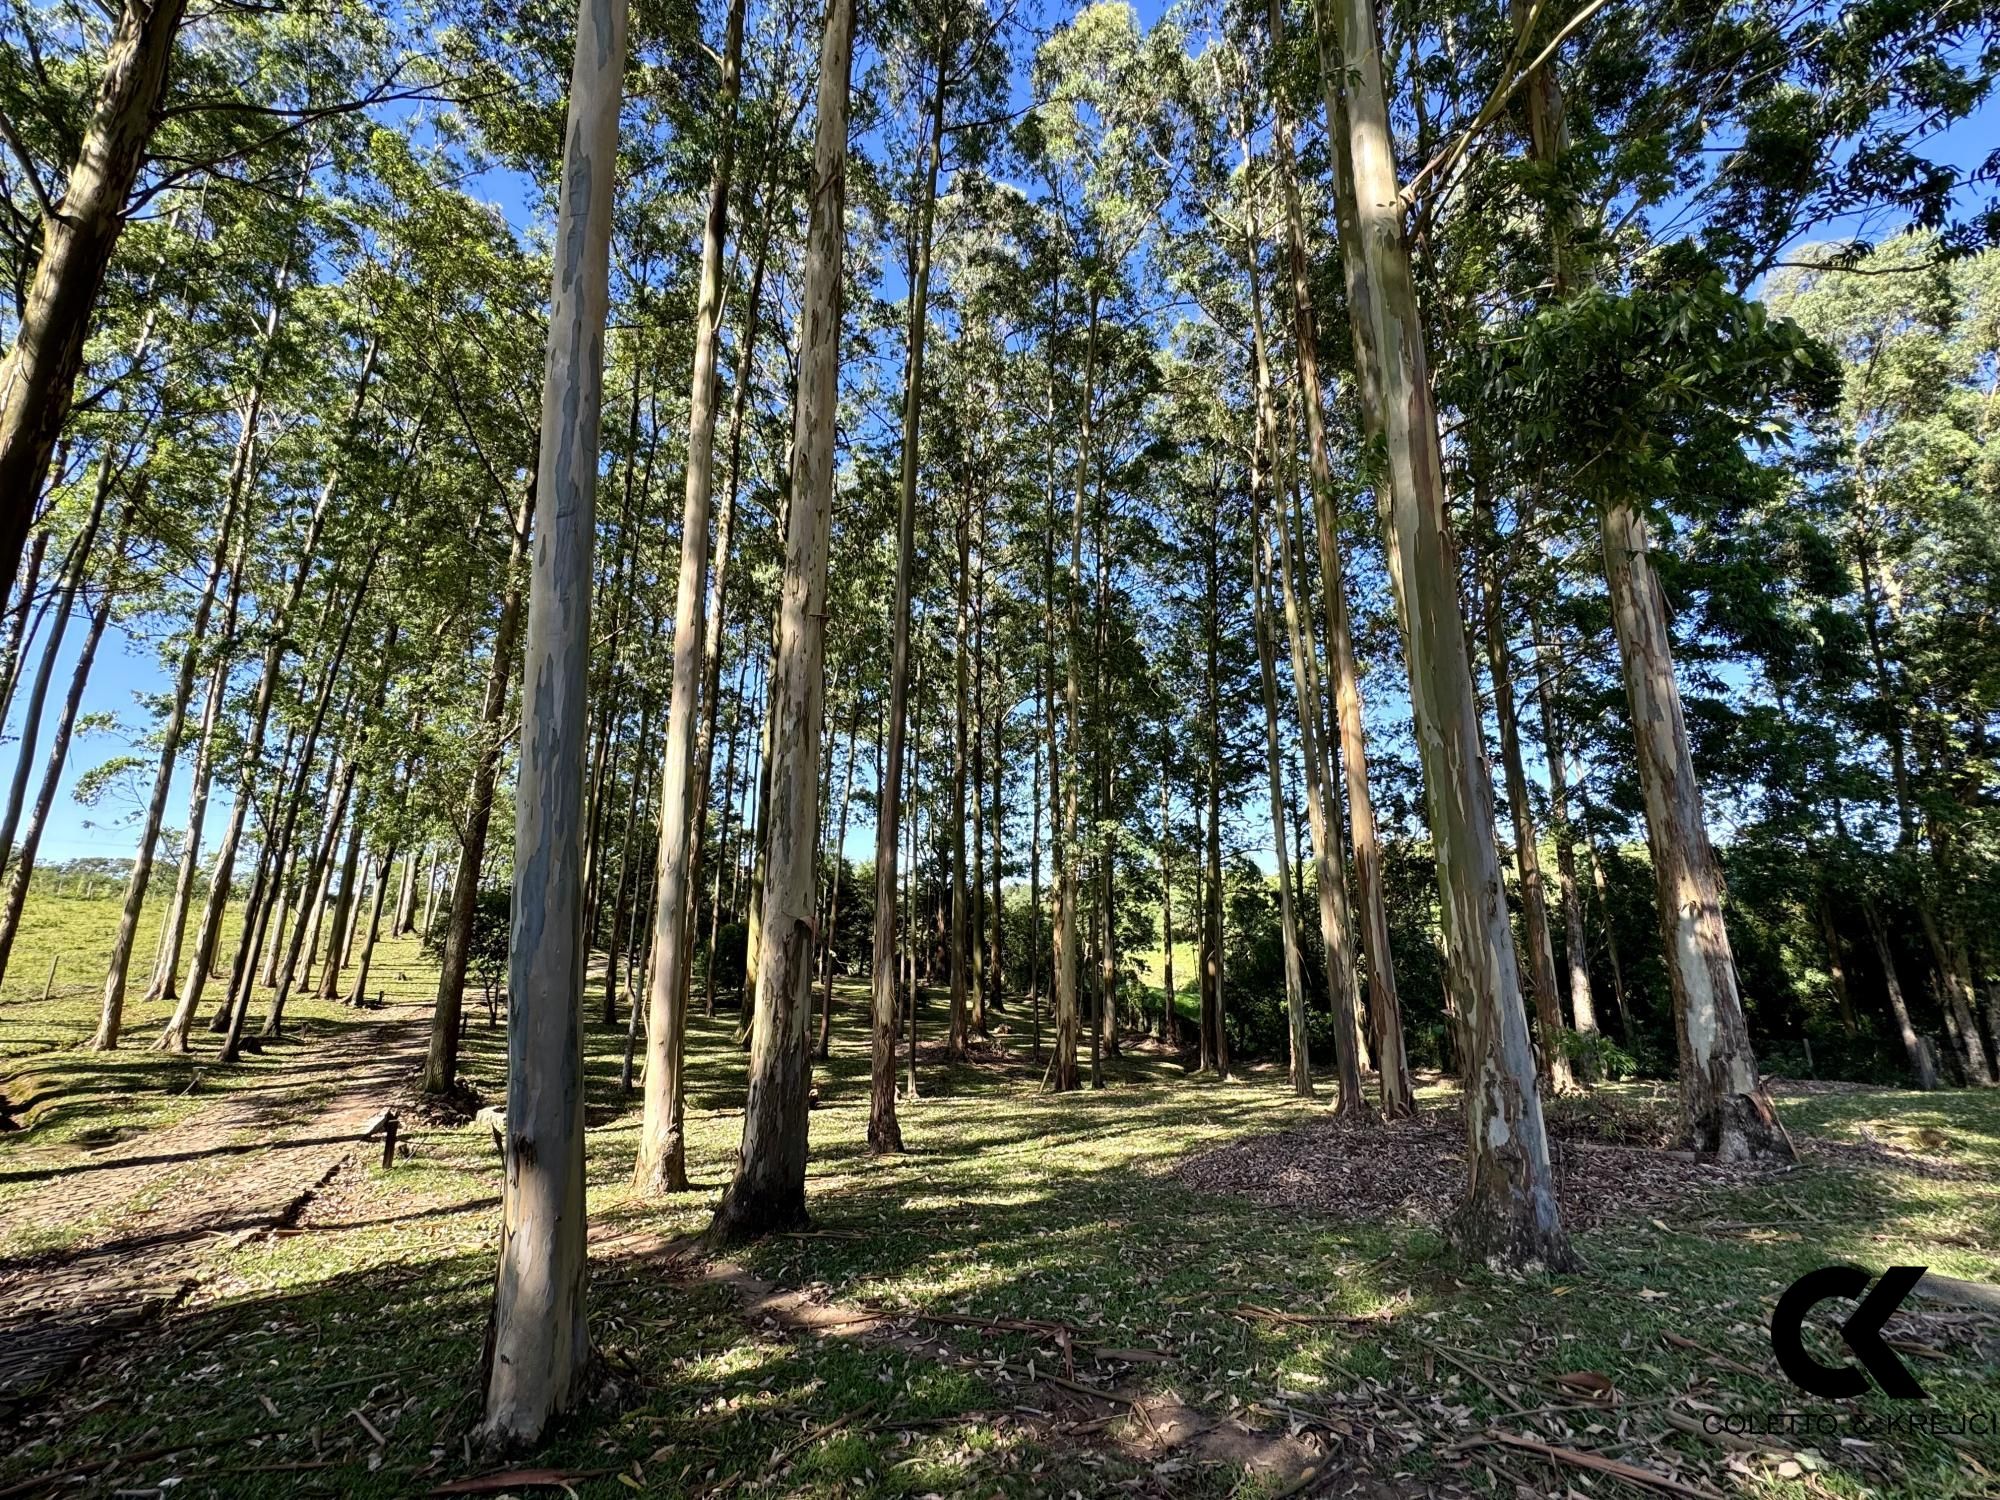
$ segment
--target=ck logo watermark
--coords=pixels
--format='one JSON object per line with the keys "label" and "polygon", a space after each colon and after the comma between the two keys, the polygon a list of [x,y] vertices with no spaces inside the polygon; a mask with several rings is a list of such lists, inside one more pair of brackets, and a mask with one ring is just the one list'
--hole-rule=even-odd
{"label": "ck logo watermark", "polygon": [[[1773,1351],[1786,1376],[1809,1393],[1831,1399],[1850,1399],[1867,1393],[1870,1375],[1886,1395],[1900,1399],[1923,1399],[1924,1391],[1882,1336],[1883,1328],[1928,1269],[1920,1266],[1890,1266],[1870,1289],[1870,1274],[1856,1265],[1830,1265],[1810,1272],[1796,1280],[1780,1297],[1770,1322]],[[1820,1302],[1838,1298],[1859,1302],[1838,1331],[1859,1364],[1822,1365],[1805,1348],[1802,1336],[1804,1318]]]}

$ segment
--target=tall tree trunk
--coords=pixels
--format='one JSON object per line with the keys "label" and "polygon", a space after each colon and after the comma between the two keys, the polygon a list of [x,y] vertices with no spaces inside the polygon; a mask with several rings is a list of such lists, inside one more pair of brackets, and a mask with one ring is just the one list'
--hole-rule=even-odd
{"label": "tall tree trunk", "polygon": [[1830,890],[1824,883],[1819,883],[1814,894],[1815,913],[1827,954],[1829,978],[1844,1032],[1851,1038],[1858,1033],[1858,1025],[1850,992]]}
{"label": "tall tree trunk", "polygon": [[422,859],[422,849],[412,847],[404,857],[397,901],[391,921],[391,936],[401,936],[411,931],[415,902],[417,872]]}
{"label": "tall tree trunk", "polygon": [[1977,1004],[1963,952],[1955,933],[1948,931],[1936,912],[1934,902],[1926,892],[1916,900],[1920,921],[1936,967],[1940,996],[1969,1086],[1993,1086],[1995,1079],[1977,1021]]}
{"label": "tall tree trunk", "polygon": [[[4,909],[0,909],[0,981],[4,980],[19,929],[36,862],[38,848],[61,781],[82,698],[114,602],[124,558],[125,533],[144,486],[143,476],[125,510],[113,544],[109,568],[71,679],[69,691],[53,730],[43,776],[25,833],[7,866]],[[20,749],[24,759],[29,751],[25,740]]]}
{"label": "tall tree trunk", "polygon": [[[913,246],[906,339],[897,521],[897,556],[892,624],[885,780],[878,790],[875,873],[876,888],[871,971],[871,1104],[867,1137],[870,1151],[879,1154],[904,1150],[896,1106],[896,1052],[899,1015],[897,973],[899,843],[911,677],[911,618],[915,549],[914,539],[931,258],[945,107],[945,47],[940,47],[930,105],[924,187]],[[913,1096],[915,1058],[911,1058]]]}
{"label": "tall tree trunk", "polygon": [[[1111,709],[1107,685],[1109,648],[1109,567],[1105,533],[1107,504],[1101,477],[1094,487],[1093,544],[1095,567],[1092,658],[1094,662],[1092,708],[1099,727],[1091,748],[1095,773],[1092,827],[1101,827],[1113,817],[1113,765],[1108,750]],[[1103,1088],[1102,1057],[1119,1057],[1115,945],[1115,849],[1110,840],[1100,838],[1096,862],[1099,888],[1098,913],[1099,930],[1097,979],[1090,1080],[1092,1089]]]}
{"label": "tall tree trunk", "polygon": [[1649,560],[1646,524],[1634,505],[1614,498],[1600,505],[1603,559],[1633,726],[1655,878],[1665,958],[1677,1024],[1684,1129],[1694,1149],[1714,1152],[1721,1161],[1792,1161],[1795,1155],[1761,1082],[1737,986],[1736,970],[1723,916],[1720,872],[1711,846],[1673,670],[1664,600]]}
{"label": "tall tree trunk", "polygon": [[[776,217],[769,208],[775,170],[780,154],[767,138],[764,152],[768,168],[761,197],[766,209],[759,216],[748,289],[744,303],[729,418],[729,480],[717,519],[703,649],[704,675],[700,701],[701,719],[694,759],[695,787],[688,893],[691,925],[707,863],[716,866],[703,980],[704,1015],[714,1015],[714,944],[720,920],[722,860],[710,857],[708,825],[712,799],[711,778],[727,620],[727,587],[734,544],[735,515],[742,476],[742,439],[755,367],[764,281]],[[733,782],[725,776],[725,813],[717,825],[717,854],[728,848],[728,807],[734,795]],[[731,733],[727,763],[733,776],[737,738]],[[681,1004],[685,1012],[690,994],[684,994]],[[691,993],[692,973],[683,988]]]}
{"label": "tall tree trunk", "polygon": [[1070,1091],[1079,1086],[1076,1053],[1079,1029],[1077,930],[1078,870],[1082,855],[1079,833],[1079,791],[1083,746],[1079,658],[1082,648],[1078,615],[1085,507],[1094,457],[1092,435],[1098,341],[1099,294],[1094,284],[1088,291],[1088,319],[1066,593],[1064,629],[1066,752],[1060,775],[1063,810],[1057,856],[1057,907],[1054,924],[1055,1030],[1054,1089]]}
{"label": "tall tree trunk", "polygon": [[351,757],[340,776],[323,828],[321,850],[316,858],[313,897],[302,927],[304,947],[295,972],[288,970],[287,981],[295,980],[302,990],[311,985],[313,971],[321,953],[336,870],[335,859],[353,800],[354,779],[359,768]]}
{"label": "tall tree trunk", "polygon": [[[1246,268],[1249,282],[1257,437],[1251,482],[1274,513],[1279,541],[1276,570],[1265,557],[1261,564],[1267,583],[1273,570],[1281,582],[1304,768],[1304,790],[1314,855],[1319,921],[1333,1021],[1337,1071],[1337,1115],[1365,1112],[1357,1034],[1359,991],[1353,964],[1354,943],[1345,882],[1345,852],[1339,844],[1338,807],[1329,818],[1322,778],[1323,759],[1318,742],[1316,656],[1308,618],[1300,608],[1294,577],[1292,522],[1285,482],[1276,472],[1279,426],[1266,341],[1256,254],[1258,235],[1254,216],[1245,240]],[[1293,1026],[1295,1091],[1309,1096],[1311,1079],[1302,1006]],[[1269,694],[1271,772],[1275,799],[1280,779],[1275,711],[1275,681]],[[1261,557],[1269,548],[1262,518],[1252,546]],[[1278,856],[1282,870],[1286,853],[1280,846]],[[1267,617],[1258,624],[1269,635]],[[1244,150],[1247,165],[1250,155],[1246,135]]]}
{"label": "tall tree trunk", "polygon": [[1883,972],[1885,989],[1900,1039],[1905,1049],[1917,1088],[1923,1091],[1935,1091],[1939,1083],[1935,1063],[1928,1045],[1915,1031],[1906,1003],[1885,924],[1873,899],[1863,894],[1864,917]]}
{"label": "tall tree trunk", "polygon": [[970,924],[966,830],[967,814],[970,625],[969,498],[962,494],[956,530],[958,557],[953,655],[954,685],[951,752],[948,974],[950,989],[949,1054],[961,1058],[965,1055],[969,1017],[968,942]]}
{"label": "tall tree trunk", "polygon": [[1160,837],[1158,859],[1162,896],[1162,918],[1165,986],[1159,1033],[1160,1041],[1176,1050],[1180,1046],[1174,963],[1174,935],[1172,896],[1172,881],[1169,852],[1172,836],[1170,794],[1170,765],[1164,749],[1169,737],[1163,733],[1163,752],[1160,773]]}
{"label": "tall tree trunk", "polygon": [[[995,700],[992,716],[992,809],[990,817],[990,858],[987,864],[990,884],[990,942],[987,957],[985,1003],[994,1010],[1002,1009],[1005,994],[1004,897],[1004,732],[1007,710],[1004,674],[997,660],[994,664]],[[998,641],[993,645],[996,658],[1000,649]]]}
{"label": "tall tree trunk", "polygon": [[972,601],[972,706],[968,728],[969,764],[968,796],[972,833],[968,857],[970,897],[968,946],[970,1024],[983,1038],[987,1033],[985,954],[985,732],[985,566],[984,507],[982,499],[978,562]]}
{"label": "tall tree trunk", "polygon": [[421,919],[421,932],[427,937],[431,931],[440,883],[438,875],[439,850],[434,842],[429,848],[426,868],[424,909]]}
{"label": "tall tree trunk", "polygon": [[1568,814],[1568,783],[1563,731],[1555,707],[1554,673],[1543,635],[1539,608],[1531,599],[1529,609],[1531,636],[1537,660],[1537,683],[1544,758],[1550,786],[1551,828],[1557,859],[1558,894],[1564,917],[1566,967],[1573,1025],[1580,1034],[1594,1035],[1598,1030],[1590,984],[1582,898],[1576,872],[1574,838]]}
{"label": "tall tree trunk", "polygon": [[[1367,767],[1366,738],[1345,582],[1345,566],[1326,438],[1307,256],[1288,139],[1279,140],[1287,194],[1288,254],[1302,397],[1307,419],[1315,514],[1335,697],[1369,981],[1368,1009],[1374,1028],[1384,1118],[1412,1117],[1415,1108],[1389,936],[1386,898]],[[1323,85],[1337,226],[1342,245],[1357,242],[1360,231],[1352,161],[1351,130],[1333,34],[1322,12],[1327,0],[1315,0],[1315,42]],[[1372,294],[1361,257],[1341,256],[1363,433],[1372,438],[1378,431],[1380,402],[1368,332]],[[1282,18],[1274,12],[1274,37]]]}
{"label": "tall tree trunk", "polygon": [[91,1046],[100,1051],[117,1047],[130,963],[175,769],[193,685],[222,574],[228,566],[237,514],[236,503],[226,507],[209,569],[189,628],[162,737],[157,771],[133,863],[108,968],[99,1025]]}
{"label": "tall tree trunk", "polygon": [[210,674],[196,741],[196,758],[190,788],[188,824],[175,890],[162,929],[152,977],[147,994],[148,1001],[173,1001],[189,908],[199,873],[202,838],[215,767],[215,740],[230,676],[250,528],[244,527],[230,565],[230,582],[214,665]]}
{"label": "tall tree trunk", "polygon": [[[1041,847],[1043,771],[1043,738],[1037,734],[1034,739],[1030,794],[1029,917],[1029,939],[1027,985],[1033,1057],[1039,1062],[1042,1049],[1040,980],[1043,943],[1041,925]],[[1042,684],[1036,683],[1038,712],[1043,698]],[[1048,696],[1051,708],[1044,722],[1053,721],[1051,692]],[[1041,676],[1047,660],[1036,674]]]}
{"label": "tall tree trunk", "polygon": [[[1293,894],[1282,781],[1278,696],[1267,597],[1268,552],[1262,492],[1269,486],[1267,439],[1270,435],[1261,416],[1257,458],[1253,462],[1252,537],[1253,617],[1265,714],[1267,765],[1284,963],[1289,1042],[1289,1078],[1293,1092],[1302,1098],[1314,1095],[1306,1017],[1303,968]],[[1350,1109],[1360,1100],[1358,1071],[1350,1084],[1343,1078],[1342,1099]],[[1351,1033],[1344,1034],[1336,1022],[1336,1036],[1351,1043]]]}
{"label": "tall tree trunk", "polygon": [[358,889],[361,856],[366,837],[365,825],[368,818],[367,799],[365,795],[357,805],[339,873],[339,886],[330,915],[326,958],[316,990],[318,998],[331,1002],[340,996],[340,976],[345,966],[346,936],[352,926]]}
{"label": "tall tree trunk", "polygon": [[1456,1243],[1478,1259],[1563,1265],[1572,1259],[1560,1222],[1492,826],[1492,793],[1483,765],[1478,704],[1465,651],[1456,559],[1448,534],[1438,430],[1402,219],[1374,8],[1364,0],[1324,0],[1338,20],[1337,38],[1345,87],[1357,235],[1343,244],[1343,256],[1359,260],[1376,415],[1387,458],[1388,482],[1377,487],[1390,573],[1405,638],[1413,708],[1436,846],[1446,939],[1473,1049],[1465,1075],[1469,1171],[1467,1196],[1451,1227]]}
{"label": "tall tree trunk", "polygon": [[[242,1032],[254,986],[255,959],[265,939],[269,918],[290,855],[298,813],[310,780],[317,744],[355,625],[363,607],[383,543],[379,538],[370,550],[341,629],[300,754],[296,780],[277,825],[274,855],[268,824],[264,858],[260,858],[260,876],[268,869],[268,882],[255,881],[246,907],[244,936],[228,1006],[229,1022],[218,1060],[235,1063],[240,1053]],[[391,621],[382,650],[382,677],[385,684],[398,627]]]}
{"label": "tall tree trunk", "polygon": [[695,904],[692,898],[696,760],[708,582],[709,534],[728,207],[734,159],[735,116],[739,92],[745,0],[730,0],[723,54],[720,105],[721,144],[712,178],[704,234],[690,399],[689,439],[674,631],[673,669],[664,760],[652,944],[655,958],[649,977],[645,1105],[632,1183],[640,1192],[654,1196],[686,1188],[682,1076],[686,1001],[693,959]]}
{"label": "tall tree trunk", "polygon": [[[181,997],[156,1045],[163,1050],[182,1052],[213,963],[224,911],[233,885],[234,866],[248,811],[254,801],[277,679],[288,645],[289,627],[312,572],[340,475],[337,469],[324,480],[311,511],[290,584],[266,623],[268,638],[251,710],[249,732],[240,759],[242,769],[238,790],[221,845]],[[232,466],[230,482],[232,489],[246,482],[254,459],[262,386],[253,386]],[[378,362],[379,343],[372,337],[364,353],[346,417],[345,432],[351,437],[357,427]]]}
{"label": "tall tree trunk", "polygon": [[1611,907],[1608,886],[1602,859],[1595,846],[1591,832],[1588,800],[1579,784],[1579,792],[1582,844],[1591,866],[1593,890],[1603,915],[1605,955],[1612,979],[1614,1002],[1628,1046],[1635,1044],[1636,1032],[1628,1006],[1618,952],[1615,917]]}
{"label": "tall tree trunk", "polygon": [[823,993],[817,1051],[822,1062],[830,1056],[830,1034],[839,898],[845,872],[844,847],[849,815],[855,760],[855,746],[862,705],[858,687],[847,737],[846,765],[844,773],[837,828],[832,852],[830,886],[826,909],[823,956]]}
{"label": "tall tree trunk", "polygon": [[[372,721],[380,715],[386,697],[390,667],[390,650],[386,648],[372,703],[364,715],[353,750],[347,755],[328,808],[325,826],[305,884],[308,889],[318,889],[310,917],[304,915],[293,939],[262,1034],[275,1037],[281,1031],[283,1012],[296,974],[302,976],[311,967],[312,955],[306,952],[302,968],[299,960],[309,938],[316,947],[319,938],[318,925],[324,904],[325,888],[343,819],[352,794],[361,759],[370,742]],[[350,852],[357,848],[366,818],[365,809],[357,808]],[[330,952],[326,975],[334,974],[339,956],[337,949],[341,920],[335,920],[335,951]],[[408,734],[414,738],[421,710],[411,712]],[[344,890],[352,883],[354,872],[351,862],[344,874]],[[388,647],[393,648],[393,625]],[[398,767],[399,780],[405,769]]]}
{"label": "tall tree trunk", "polygon": [[1220,822],[1221,776],[1220,699],[1218,648],[1219,616],[1217,573],[1219,530],[1216,523],[1219,497],[1211,490],[1209,516],[1211,546],[1203,551],[1204,714],[1206,723],[1206,871],[1202,896],[1200,1072],[1228,1077],[1229,1061],[1224,989]]}
{"label": "tall tree trunk", "polygon": [[[782,622],[782,601],[771,619],[771,667],[767,670],[758,750],[755,800],[749,847],[747,894],[745,903],[746,967],[739,998],[743,1025],[739,1041],[747,1049],[760,974],[755,971],[756,955],[760,950],[767,867],[768,816],[778,701],[775,693],[776,659]],[[787,529],[781,517],[780,534]]]}
{"label": "tall tree trunk", "polygon": [[90,510],[66,558],[61,590],[52,606],[51,623],[23,713],[16,750],[16,758],[4,812],[0,812],[0,872],[11,866],[21,816],[25,809],[41,721],[71,615],[85,579],[91,552],[111,495],[114,477],[108,449],[100,468]]}
{"label": "tall tree trunk", "polygon": [[736,768],[742,724],[747,712],[748,650],[740,664],[734,697],[737,705],[729,735],[723,782],[724,796],[721,815],[717,821],[716,854],[706,949],[708,956],[703,979],[704,1016],[713,1017],[716,985],[715,966],[718,938],[724,912],[723,881],[725,865],[733,876],[736,863],[732,833],[736,816],[735,799],[737,785]]}
{"label": "tall tree trunk", "polygon": [[358,1007],[365,1003],[366,989],[376,944],[380,934],[385,894],[394,850],[385,850],[379,858],[370,913],[353,984],[347,998],[348,1004]]}
{"label": "tall tree trunk", "polygon": [[793,487],[783,575],[780,644],[773,670],[772,697],[777,706],[770,785],[768,866],[759,968],[759,1000],[753,1027],[749,1089],[738,1167],[710,1229],[718,1243],[800,1226],[804,1222],[813,938],[812,921],[818,815],[815,806],[821,738],[825,612],[838,374],[849,90],[854,18],[852,0],[832,0],[821,46],[819,96],[801,315],[802,333],[791,462]]}
{"label": "tall tree trunk", "polygon": [[[525,570],[540,483],[541,455],[538,447],[514,517],[498,618],[482,703],[479,750],[465,802],[464,833],[451,888],[426,1060],[420,1078],[419,1091],[433,1095],[449,1093],[455,1084],[462,1018],[463,993],[501,751],[501,729],[507,705],[524,602]],[[622,14],[622,0],[605,0]]]}
{"label": "tall tree trunk", "polygon": [[564,152],[535,491],[548,497],[551,515],[533,546],[522,688],[508,1004],[508,1073],[501,1237],[492,1313],[485,1347],[483,1431],[489,1442],[526,1446],[537,1443],[551,1420],[580,1401],[590,1350],[587,1322],[582,1005],[587,944],[582,928],[583,781],[590,649],[589,622],[611,225],[626,28],[625,0],[580,0]]}
{"label": "tall tree trunk", "polygon": [[17,601],[10,615],[5,646],[0,649],[0,723],[4,723],[9,711],[30,634],[29,627],[35,595],[50,539],[50,531],[45,527],[36,532],[28,551],[26,569],[18,581]]}
{"label": "tall tree trunk", "polygon": [[639,886],[633,860],[633,844],[647,804],[645,782],[650,773],[649,747],[653,702],[642,690],[638,734],[639,758],[635,764],[620,845],[619,858],[600,1019],[607,1028],[617,1026],[618,959],[630,946],[632,935],[627,927]]}
{"label": "tall tree trunk", "polygon": [[1476,482],[1474,506],[1486,522],[1478,562],[1484,619],[1484,632],[1514,844],[1515,861],[1530,963],[1530,979],[1540,1043],[1539,1074],[1543,1088],[1560,1094],[1576,1087],[1568,1059],[1540,859],[1538,834],[1534,824],[1514,694],[1509,636],[1498,549],[1500,542],[1497,521],[1481,480]]}
{"label": "tall tree trunk", "polygon": [[43,208],[41,250],[20,316],[15,340],[0,371],[0,544],[0,599],[8,598],[83,365],[85,344],[110,259],[125,223],[125,208],[155,127],[185,0],[126,0],[110,43],[92,110],[59,203]]}

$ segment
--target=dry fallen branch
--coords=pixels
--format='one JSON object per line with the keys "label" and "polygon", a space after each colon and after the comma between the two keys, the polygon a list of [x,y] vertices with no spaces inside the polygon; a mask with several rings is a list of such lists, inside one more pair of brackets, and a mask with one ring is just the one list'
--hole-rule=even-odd
{"label": "dry fallen branch", "polygon": [[1489,1429],[1486,1436],[1489,1441],[1575,1467],[1605,1474],[1695,1500],[1723,1500],[1714,1490],[1690,1485],[1661,1472],[1592,1453],[1551,1444],[1521,1435]]}
{"label": "dry fallen branch", "polygon": [[1367,1326],[1387,1323],[1393,1320],[1394,1314],[1387,1311],[1358,1315],[1318,1314],[1292,1312],[1250,1304],[1242,1304],[1232,1310],[1234,1315],[1242,1319],[1289,1325]]}
{"label": "dry fallen branch", "polygon": [[566,1488],[575,1483],[602,1477],[615,1471],[610,1469],[560,1470],[542,1468],[504,1470],[440,1484],[427,1492],[433,1496],[464,1495],[497,1493],[516,1488]]}

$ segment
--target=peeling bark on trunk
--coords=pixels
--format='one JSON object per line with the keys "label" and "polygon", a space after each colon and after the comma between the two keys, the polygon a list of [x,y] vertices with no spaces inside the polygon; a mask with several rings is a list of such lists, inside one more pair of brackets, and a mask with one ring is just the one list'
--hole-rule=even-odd
{"label": "peeling bark on trunk", "polygon": [[774,733],[768,816],[768,857],[762,940],[752,957],[759,969],[759,1001],[753,1021],[749,1086],[738,1165],[710,1229],[717,1243],[800,1227],[805,1220],[814,904],[818,814],[815,802],[822,735],[825,610],[834,471],[849,95],[854,16],[852,0],[832,0],[823,36],[801,319],[801,344],[791,457],[792,497],[781,587],[781,637],[773,671]]}
{"label": "peeling bark on trunk", "polygon": [[1483,763],[1478,707],[1465,650],[1457,561],[1447,529],[1437,422],[1403,228],[1374,8],[1364,0],[1330,0],[1343,67],[1329,88],[1345,81],[1356,234],[1344,238],[1343,256],[1359,265],[1378,426],[1387,457],[1387,482],[1378,487],[1389,573],[1404,631],[1411,696],[1436,848],[1449,967],[1472,1047],[1464,1068],[1470,1178],[1466,1198],[1453,1219],[1452,1238],[1468,1254],[1510,1265],[1569,1263],[1572,1258],[1560,1222],[1492,827],[1492,794]]}
{"label": "peeling bark on trunk", "polygon": [[1636,507],[1619,499],[1600,505],[1604,565],[1637,749],[1665,954],[1679,1041],[1683,1124],[1690,1146],[1726,1162],[1791,1161],[1795,1155],[1760,1080],[1737,985],[1737,976],[1723,915],[1720,872],[1710,843],[1673,670],[1664,601],[1649,561],[1646,526]]}
{"label": "peeling bark on trunk", "polygon": [[[1293,345],[1306,428],[1314,519],[1340,762],[1345,774],[1351,848],[1358,894],[1358,952],[1365,960],[1368,979],[1366,1014],[1374,1035],[1383,1118],[1408,1118],[1416,1112],[1389,936],[1387,905],[1369,781],[1363,706],[1346,593],[1345,559],[1324,419],[1324,396],[1319,369],[1317,320],[1310,287],[1310,266],[1293,152],[1291,121],[1282,112],[1273,135],[1286,213],[1286,260],[1293,321]],[[1323,789],[1336,872],[1344,862],[1338,855],[1339,796],[1331,778]],[[1353,218],[1348,167],[1336,165],[1336,175],[1345,184],[1342,235]],[[1267,13],[1274,43],[1284,39],[1282,7],[1274,3]],[[1329,78],[1329,132],[1346,128]],[[1357,369],[1364,364],[1357,330]],[[1363,420],[1372,426],[1364,393]],[[1350,296],[1356,291],[1356,277],[1349,273]],[[1334,747],[1323,747],[1330,768]],[[1357,1022],[1362,1008],[1358,994],[1354,1002]]]}
{"label": "peeling bark on trunk", "polygon": [[579,1403],[590,1351],[587,1321],[582,1007],[587,946],[581,910],[590,605],[611,224],[626,27],[625,0],[580,0],[563,160],[536,483],[550,510],[533,548],[523,675],[508,1003],[508,1072],[501,1236],[493,1305],[485,1348],[483,1436],[491,1446],[538,1443],[551,1420]]}

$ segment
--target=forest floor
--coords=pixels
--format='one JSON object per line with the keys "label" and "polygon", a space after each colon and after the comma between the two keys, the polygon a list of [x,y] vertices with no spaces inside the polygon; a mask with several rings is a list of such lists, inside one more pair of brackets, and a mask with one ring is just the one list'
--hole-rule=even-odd
{"label": "forest floor", "polygon": [[[1732,1172],[1659,1150],[1669,1098],[1642,1085],[1605,1088],[1551,1108],[1565,1206],[1583,1269],[1504,1276],[1453,1259],[1437,1215],[1457,1195],[1454,1096],[1427,1079],[1422,1117],[1393,1127],[1346,1125],[1256,1068],[1227,1083],[1187,1079],[1176,1057],[1136,1043],[1106,1066],[1110,1087],[1059,1098],[1041,1080],[1016,1015],[973,1057],[950,1064],[927,1042],[918,1099],[902,1106],[907,1155],[866,1153],[866,1030],[858,990],[836,1004],[832,1062],[820,1069],[808,1186],[815,1227],[707,1261],[682,1238],[703,1227],[732,1165],[742,1118],[734,1014],[691,1022],[689,1165],[697,1187],[661,1205],[634,1199],[626,1185],[636,1144],[638,1097],[617,1088],[623,1028],[587,1028],[593,1332],[602,1369],[587,1406],[521,1467],[497,1476],[467,1442],[493,1267],[500,1167],[489,1132],[408,1097],[436,972],[410,941],[377,953],[381,1008],[294,1001],[290,1039],[225,1069],[200,1027],[193,1059],[146,1052],[162,1008],[134,1003],[122,1051],[79,1047],[95,1017],[88,987],[40,999],[47,950],[16,960],[24,987],[0,998],[0,1083],[16,1128],[0,1135],[0,1495],[2000,1495],[2000,1310],[1916,1296],[1889,1330],[1928,1395],[1830,1404],[1799,1392],[1777,1371],[1765,1325],[1778,1292],[1808,1269],[1839,1260],[2000,1282],[2000,1095],[1920,1094],[1839,1085],[1781,1085],[1802,1165],[1782,1173]],[[505,1048],[475,995],[468,1007],[465,1078],[481,1097],[501,1098]],[[104,940],[71,911],[43,925],[84,974]],[[355,1134],[385,1106],[401,1111],[405,1144],[393,1167]],[[1704,1432],[1792,1415],[1788,1436]]]}

